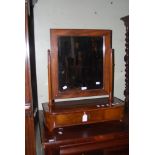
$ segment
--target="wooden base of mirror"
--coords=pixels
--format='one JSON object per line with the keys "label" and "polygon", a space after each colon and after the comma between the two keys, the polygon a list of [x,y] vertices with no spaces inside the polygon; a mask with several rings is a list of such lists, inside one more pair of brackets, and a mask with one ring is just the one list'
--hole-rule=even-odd
{"label": "wooden base of mirror", "polygon": [[45,126],[49,129],[47,130],[51,131],[55,128],[61,128],[66,126],[83,125],[101,122],[115,120],[120,120],[123,118],[124,112],[124,102],[116,98],[115,97],[113,102],[110,107],[110,105],[108,99],[109,98],[101,98],[97,99],[90,99],[74,101],[70,101],[56,102],[52,108],[51,111],[49,110],[48,103],[43,103],[44,118]]}

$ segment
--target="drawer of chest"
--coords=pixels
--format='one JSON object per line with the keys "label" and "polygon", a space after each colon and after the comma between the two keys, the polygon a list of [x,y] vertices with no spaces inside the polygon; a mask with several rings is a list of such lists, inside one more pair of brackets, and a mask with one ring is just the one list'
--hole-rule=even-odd
{"label": "drawer of chest", "polygon": [[123,109],[122,107],[118,107],[116,108],[100,108],[92,110],[82,111],[71,113],[59,114],[55,115],[55,124],[57,127],[60,126],[65,126],[83,124],[87,124],[95,122],[99,122],[111,120],[118,120],[122,118],[123,114]]}

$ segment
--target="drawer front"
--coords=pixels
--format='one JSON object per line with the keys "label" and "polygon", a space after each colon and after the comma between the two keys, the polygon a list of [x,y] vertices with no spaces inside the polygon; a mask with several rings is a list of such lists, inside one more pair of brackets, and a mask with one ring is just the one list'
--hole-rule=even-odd
{"label": "drawer front", "polygon": [[82,117],[83,113],[81,112],[77,112],[79,113],[74,113],[64,114],[60,114],[55,116],[55,120],[56,126],[64,126],[72,125],[76,124],[74,125],[82,123]]}
{"label": "drawer front", "polygon": [[115,107],[117,108],[102,109],[104,108],[97,109],[90,111],[80,112],[70,113],[55,115],[55,124],[58,128],[60,126],[77,125],[91,123],[95,122],[99,122],[111,120],[120,120],[123,116],[123,107]]}
{"label": "drawer front", "polygon": [[119,108],[103,109],[91,111],[88,113],[88,120],[91,122],[101,121],[104,120],[102,121],[106,120],[104,121],[111,120],[118,120],[122,118],[123,116],[123,108],[119,107]]}

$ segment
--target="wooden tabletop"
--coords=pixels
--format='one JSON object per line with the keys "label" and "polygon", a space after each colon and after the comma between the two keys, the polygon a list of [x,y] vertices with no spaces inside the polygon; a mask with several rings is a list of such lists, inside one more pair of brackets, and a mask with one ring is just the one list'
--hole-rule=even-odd
{"label": "wooden tabletop", "polygon": [[[96,99],[85,99],[81,100],[67,101],[62,101],[56,102],[52,108],[52,112],[50,112],[50,113],[54,114],[70,112],[70,111],[73,112],[73,111],[75,112],[80,111],[84,109],[87,110],[85,109],[89,110],[94,109],[98,106],[103,107],[104,105],[104,109],[107,108],[109,108],[109,98],[98,98]],[[114,100],[112,104],[112,107],[120,106],[124,105],[124,102],[121,100],[115,97],[114,96]],[[49,112],[49,108],[47,103],[43,103],[43,105],[44,111]]]}

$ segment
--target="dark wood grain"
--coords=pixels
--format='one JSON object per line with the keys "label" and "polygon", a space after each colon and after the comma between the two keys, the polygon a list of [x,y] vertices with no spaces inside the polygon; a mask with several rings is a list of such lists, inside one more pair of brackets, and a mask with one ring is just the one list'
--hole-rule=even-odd
{"label": "dark wood grain", "polygon": [[[105,154],[109,155],[113,153],[113,155],[124,151],[124,155],[129,153],[128,152],[129,143],[128,130],[128,122],[124,121],[126,120],[125,118],[122,122],[118,121],[112,121],[101,123],[86,125],[73,126],[55,129],[53,132],[49,132],[47,128],[44,126],[43,119],[43,113],[44,112],[40,111],[40,121],[41,137],[42,143],[44,147],[45,153],[47,152],[52,154],[53,151],[57,152],[57,154],[65,155],[69,154],[71,155],[82,154],[82,153],[86,154],[90,154],[94,153],[99,154]],[[58,134],[61,130],[62,134]]]}
{"label": "dark wood grain", "polygon": [[32,99],[31,84],[31,79],[30,64],[30,58],[29,51],[30,53],[29,48],[29,35],[28,31],[29,33],[28,22],[28,7],[29,3],[27,2],[25,2],[25,41],[26,47],[25,62],[25,103],[30,105],[31,102],[32,104]]}
{"label": "dark wood grain", "polygon": [[[48,103],[44,103],[43,106],[45,124],[47,127],[49,131],[51,131],[55,128],[67,126],[70,126],[83,124],[90,124],[94,123],[107,121],[114,120],[121,120],[124,114],[124,103],[120,100],[116,98],[114,98],[114,102],[110,103],[112,104],[110,108],[109,99],[107,98],[101,98],[99,99],[80,100],[78,101],[68,101],[58,102],[52,107],[52,111],[50,111],[48,107]],[[82,118],[84,113],[86,113],[88,118],[89,119],[85,122],[82,121]]]}
{"label": "dark wood grain", "polygon": [[110,53],[109,66],[109,101],[110,107],[113,101],[113,82],[114,78],[113,80],[114,75],[113,77],[113,70],[114,72],[113,67],[113,51],[114,50],[110,49]]}
{"label": "dark wood grain", "polygon": [[32,114],[29,110],[29,113],[27,109],[25,115],[26,115],[25,120],[25,154],[28,155],[35,155],[36,153],[35,138],[34,122],[33,113]]}
{"label": "dark wood grain", "polygon": [[[55,102],[55,106],[53,107],[52,112],[53,114],[64,113],[74,111],[74,112],[83,111],[85,109],[90,110],[96,108],[98,104],[100,107],[101,108],[104,104],[104,108],[109,107],[109,102],[108,102],[109,100],[107,96],[106,98],[102,98],[86,99],[79,100],[63,101]],[[115,106],[118,105],[124,105],[124,102],[121,100],[115,97],[114,98],[113,103]],[[45,108],[45,111],[48,111],[47,103],[44,103],[42,104],[46,106],[42,106]]]}
{"label": "dark wood grain", "polygon": [[[107,95],[111,94],[113,86],[112,85],[112,80],[110,80],[111,73],[112,64],[113,66],[111,59],[112,59],[111,54],[111,37],[112,31],[110,30],[102,30],[84,29],[52,29],[50,30],[51,36],[51,56],[52,60],[51,65],[52,91],[52,95],[53,99],[68,98],[80,97],[89,96]],[[105,37],[105,47],[102,48],[106,50],[103,50],[103,67],[104,65],[103,74],[103,82],[104,88],[102,89],[87,90],[83,91],[75,89],[69,90],[71,91],[59,92],[58,87],[58,36],[98,36]],[[112,99],[112,94],[111,97]]]}
{"label": "dark wood grain", "polygon": [[50,112],[51,110],[53,101],[52,103],[53,98],[52,95],[52,91],[51,88],[52,90],[52,85],[51,78],[52,80],[51,75],[52,75],[51,70],[51,54],[49,49],[48,52],[48,93],[49,101],[48,105]]}
{"label": "dark wood grain", "polygon": [[[113,101],[113,94],[114,68],[113,62],[114,56],[113,52],[111,48],[112,36],[112,30],[106,30],[84,29],[50,29],[51,41],[50,39],[51,46],[51,50],[48,51],[48,82],[49,102],[47,107],[47,103],[43,104],[44,115],[45,119],[45,123],[48,129],[51,131],[55,128],[60,127],[75,125],[84,124],[89,124],[98,122],[102,122],[112,120],[121,120],[123,116],[124,110],[124,105],[118,101],[119,107],[118,105],[112,106],[117,101]],[[104,42],[102,50],[103,54],[103,88],[86,90],[83,91],[79,89],[74,89],[63,91],[59,91],[58,86],[59,86],[58,75],[59,75],[58,70],[58,36],[87,36],[104,37]],[[100,95],[107,95],[109,99],[105,101],[103,100],[99,101],[96,99],[76,101],[70,102],[71,101],[61,103],[55,102],[55,99],[70,98],[81,97],[96,96]],[[83,113],[87,113],[88,121],[82,122]],[[91,101],[95,105],[89,106]],[[66,104],[66,107],[62,106]],[[97,107],[103,105],[99,108]],[[108,106],[105,105],[108,104]]]}
{"label": "dark wood grain", "polygon": [[25,3],[25,46],[26,44],[25,55],[25,154],[28,155],[36,155],[36,151],[35,134],[35,129],[34,120],[35,122],[34,114],[36,117],[37,108],[38,104],[37,95],[36,76],[35,67],[35,53],[34,55],[35,50],[34,46],[34,42],[33,29],[32,31],[33,26],[32,19],[33,21],[32,15],[33,17],[32,8],[32,1],[26,0]]}

